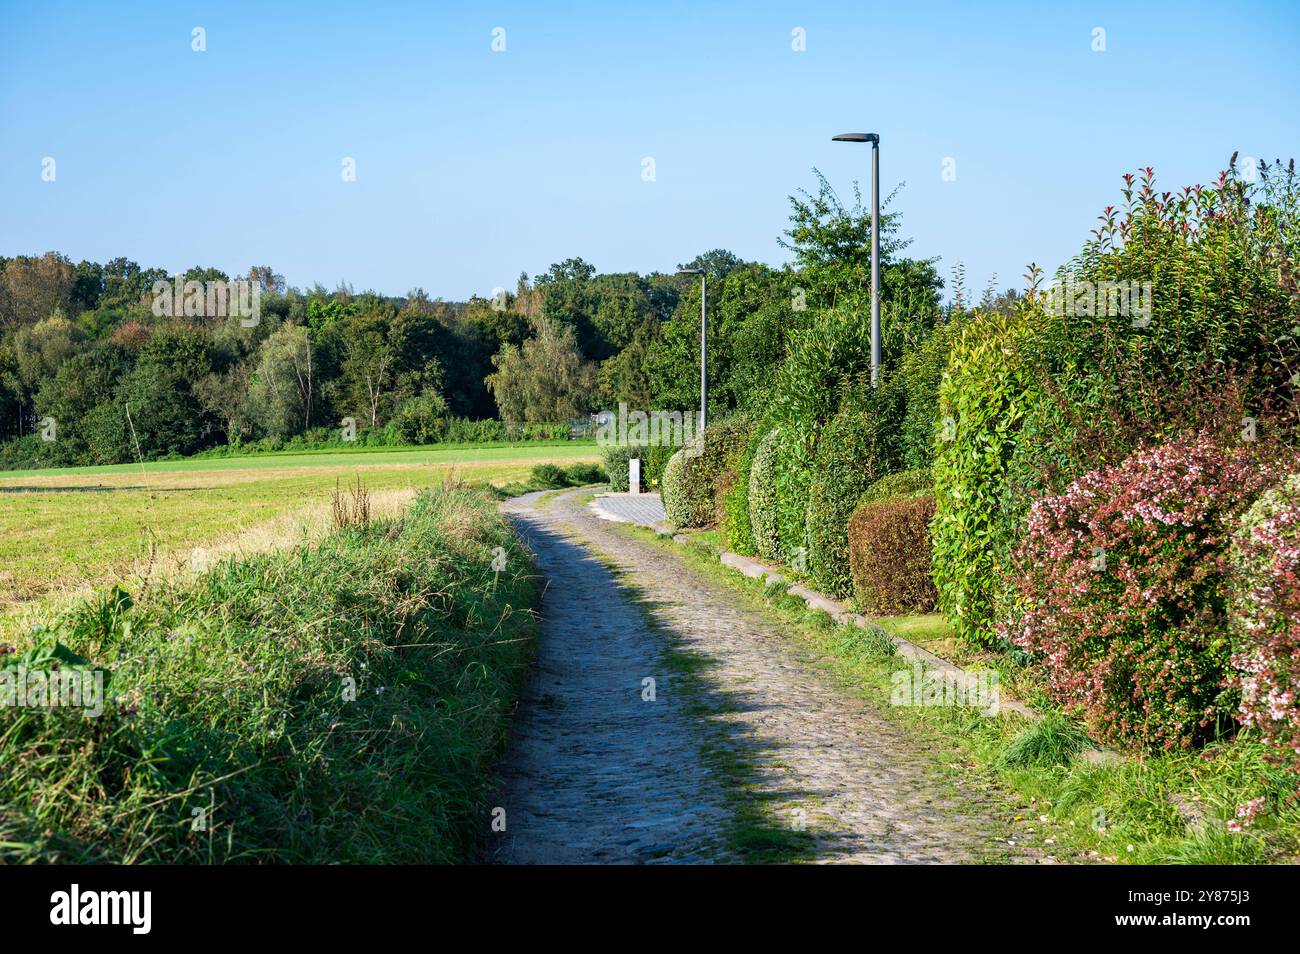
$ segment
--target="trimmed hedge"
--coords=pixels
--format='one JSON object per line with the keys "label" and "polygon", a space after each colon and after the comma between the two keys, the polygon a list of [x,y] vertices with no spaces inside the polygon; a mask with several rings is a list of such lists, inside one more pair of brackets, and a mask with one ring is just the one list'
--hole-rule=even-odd
{"label": "trimmed hedge", "polygon": [[805,507],[808,576],[820,588],[839,599],[852,595],[853,583],[849,564],[848,521],[864,492],[897,464],[899,458],[897,416],[893,411],[901,411],[902,389],[888,388],[883,381],[878,389],[872,389],[868,379],[857,379],[846,390],[838,413],[819,435]]}
{"label": "trimmed hedge", "polygon": [[776,456],[780,436],[778,428],[772,428],[758,443],[751,467],[748,490],[748,513],[754,547],[758,556],[769,561],[782,562],[782,556],[777,515]]}
{"label": "trimmed hedge", "polygon": [[766,426],[759,424],[752,429],[745,446],[735,457],[732,476],[729,485],[719,485],[719,526],[726,549],[748,556],[758,555],[749,510],[749,487],[753,463],[759,446],[767,433]]}
{"label": "trimmed hedge", "polygon": [[629,491],[628,478],[628,465],[631,458],[641,459],[641,490],[646,490],[661,483],[666,465],[677,449],[670,446],[640,445],[611,445],[604,448],[604,465],[611,491],[624,492]]}
{"label": "trimmed hedge", "polygon": [[718,489],[721,476],[746,446],[753,423],[744,417],[734,417],[708,428],[704,435],[702,448],[684,448],[673,455],[664,471],[661,490],[664,507],[670,523],[677,527],[710,528],[717,525]]}
{"label": "trimmed hedge", "polygon": [[[629,461],[632,456],[632,448],[626,445],[613,445],[605,448],[603,461],[610,489],[614,492],[627,492],[629,488]],[[642,475],[642,484],[646,483],[644,469]]]}
{"label": "trimmed hedge", "polygon": [[849,558],[855,599],[859,610],[872,615],[886,616],[933,611],[937,594],[932,578],[931,551],[929,525],[934,513],[934,499],[927,495],[911,496],[876,496],[861,503],[849,519],[847,533]]}
{"label": "trimmed hedge", "polygon": [[961,638],[978,645],[995,645],[1000,589],[1023,529],[1023,514],[1003,507],[1009,466],[1027,410],[1037,398],[1033,376],[1023,361],[1019,346],[1028,309],[1013,314],[978,314],[958,330],[940,388],[933,475],[936,510],[932,531],[934,574],[940,607]]}
{"label": "trimmed hedge", "polygon": [[927,469],[914,469],[887,475],[874,483],[865,491],[859,500],[858,504],[897,497],[933,496],[933,480],[931,472]]}

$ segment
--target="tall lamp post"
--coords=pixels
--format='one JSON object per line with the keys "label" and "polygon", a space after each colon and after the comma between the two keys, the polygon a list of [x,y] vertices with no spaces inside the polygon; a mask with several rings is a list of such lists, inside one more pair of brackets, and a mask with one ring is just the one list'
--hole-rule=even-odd
{"label": "tall lamp post", "polygon": [[875,133],[847,133],[834,136],[833,141],[862,143],[870,142],[872,146],[872,227],[871,250],[871,333],[872,345],[871,368],[871,383],[874,388],[877,384],[881,359],[880,302],[879,210],[879,135]]}
{"label": "tall lamp post", "polygon": [[707,350],[707,326],[706,307],[707,293],[705,268],[697,269],[679,269],[677,274],[699,274],[701,281],[701,313],[700,326],[701,332],[700,355],[700,397],[699,432],[701,439],[706,427],[707,409],[707,372],[706,368]]}

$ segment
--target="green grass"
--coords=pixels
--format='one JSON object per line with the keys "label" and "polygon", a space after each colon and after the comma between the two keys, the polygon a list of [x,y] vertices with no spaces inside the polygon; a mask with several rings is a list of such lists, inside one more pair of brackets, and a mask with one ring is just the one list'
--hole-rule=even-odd
{"label": "green grass", "polygon": [[[640,527],[621,529],[683,554],[692,570],[745,596],[777,617],[845,686],[878,704],[923,745],[956,753],[951,765],[964,775],[964,787],[988,783],[1017,802],[1016,835],[1058,859],[1146,864],[1293,863],[1300,859],[1300,810],[1296,779],[1266,760],[1264,747],[1247,735],[1194,752],[1148,753],[1096,764],[1077,756],[1084,736],[1080,726],[1050,708],[1031,674],[1004,656],[969,651],[946,657],[963,666],[985,666],[1000,672],[1003,688],[1048,715],[1038,724],[1010,715],[990,719],[971,708],[891,706],[891,676],[901,666],[888,639],[855,626],[837,626],[786,592],[784,584],[766,585],[725,567],[703,547],[681,547]],[[924,616],[875,621],[884,628],[939,652],[949,636],[941,619]],[[1224,828],[1240,805],[1261,795],[1269,808],[1259,820],[1239,834]]]}
{"label": "green grass", "polygon": [[[92,586],[156,575],[189,565],[195,547],[211,548],[215,554],[257,552],[313,536],[329,521],[330,501],[336,485],[361,478],[386,513],[398,512],[420,490],[452,478],[499,485],[526,479],[536,465],[547,464],[576,465],[597,460],[594,445],[567,444],[551,446],[512,446],[482,449],[454,448],[360,453],[349,450],[251,458],[159,462],[139,467],[87,468],[49,472],[28,471],[0,478],[0,609],[31,600],[85,595]],[[0,634],[8,625],[0,618]]]}
{"label": "green grass", "polygon": [[369,447],[342,447],[319,450],[270,452],[222,457],[196,457],[125,464],[0,471],[0,481],[21,480],[32,477],[95,476],[115,476],[145,473],[186,473],[196,471],[244,470],[267,468],[337,467],[342,459],[355,458],[355,466],[450,464],[470,462],[599,459],[599,449],[593,441],[531,441],[510,443],[457,444],[404,448]]}
{"label": "green grass", "polygon": [[[316,545],[222,563],[193,582],[167,587],[134,604],[120,589],[90,601],[19,642],[19,654],[56,641],[110,674],[111,703],[97,719],[66,709],[0,708],[0,861],[435,863],[465,860],[489,826],[492,774],[531,655],[537,587],[530,562],[488,494],[451,485],[424,493],[404,517],[332,532]],[[506,572],[491,569],[498,546],[507,553]],[[196,812],[205,812],[206,829],[195,827]]]}

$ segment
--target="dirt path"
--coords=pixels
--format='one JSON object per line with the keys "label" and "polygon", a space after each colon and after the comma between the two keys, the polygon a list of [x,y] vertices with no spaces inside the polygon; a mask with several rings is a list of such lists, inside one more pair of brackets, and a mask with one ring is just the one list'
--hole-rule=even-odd
{"label": "dirt path", "polygon": [[[736,594],[696,576],[678,556],[599,519],[566,494],[538,506],[538,494],[505,504],[548,578],[535,678],[525,697],[503,769],[507,831],[495,835],[486,860],[508,863],[743,861],[756,856],[744,847],[788,844],[807,860],[882,863],[1008,860],[1008,809],[988,796],[964,796],[938,771],[935,759],[869,703],[843,690],[767,617],[740,603]],[[654,700],[648,701],[645,679],[654,679]]]}

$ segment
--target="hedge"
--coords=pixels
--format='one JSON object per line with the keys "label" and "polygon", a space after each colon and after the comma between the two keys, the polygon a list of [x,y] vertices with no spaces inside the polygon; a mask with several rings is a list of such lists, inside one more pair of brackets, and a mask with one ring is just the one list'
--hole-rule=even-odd
{"label": "hedge", "polygon": [[809,577],[821,589],[840,599],[852,594],[853,583],[849,565],[848,521],[864,492],[897,465],[899,458],[898,423],[903,397],[901,390],[884,385],[873,390],[868,378],[858,378],[847,388],[838,413],[819,435],[805,507],[808,554],[807,569]]}
{"label": "hedge", "polygon": [[1036,397],[1033,379],[1018,350],[1028,308],[1011,315],[992,313],[976,315],[958,331],[940,387],[933,474],[936,510],[932,530],[934,572],[939,605],[959,636],[974,644],[994,645],[999,589],[1014,549],[1022,534],[1022,515],[1003,507],[1008,468],[1024,417]]}
{"label": "hedge", "polygon": [[775,467],[779,430],[774,428],[765,434],[758,444],[751,467],[748,490],[748,511],[754,547],[758,556],[769,561],[781,562],[783,558],[778,530],[777,513],[777,493]]}
{"label": "hedge", "polygon": [[717,502],[719,479],[747,443],[753,423],[744,417],[733,417],[708,428],[703,436],[702,446],[684,448],[673,455],[664,471],[661,490],[664,507],[670,523],[676,527],[709,528],[717,526]]}
{"label": "hedge", "polygon": [[749,511],[749,488],[753,463],[759,446],[767,433],[764,425],[757,425],[751,431],[745,446],[736,456],[729,486],[720,485],[719,527],[726,548],[741,555],[754,556],[758,554]]}
{"label": "hedge", "polygon": [[863,502],[850,517],[847,534],[854,595],[859,611],[879,616],[930,612],[934,608],[936,592],[932,577],[929,525],[934,513],[934,500],[929,495],[876,498]]}

